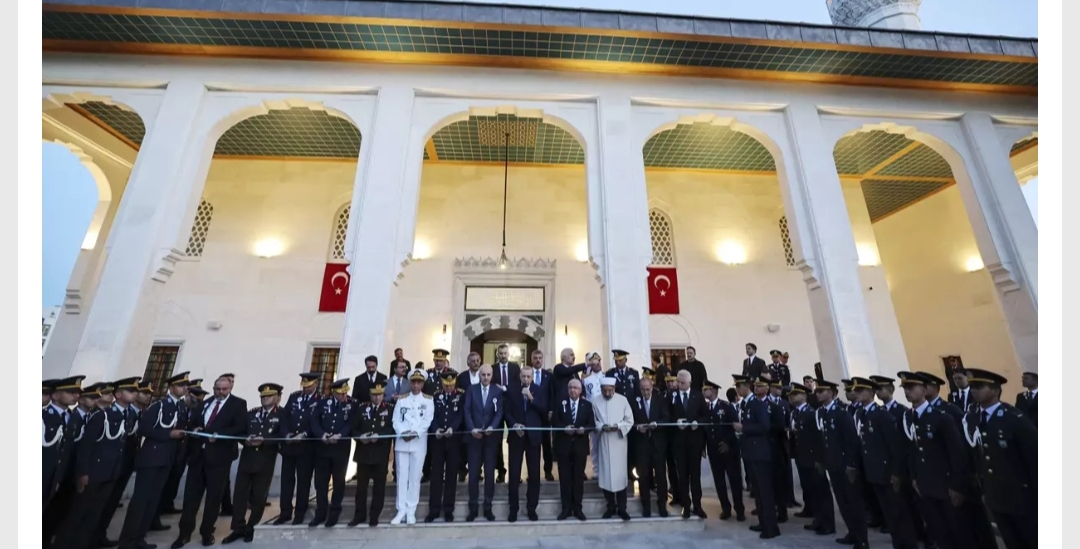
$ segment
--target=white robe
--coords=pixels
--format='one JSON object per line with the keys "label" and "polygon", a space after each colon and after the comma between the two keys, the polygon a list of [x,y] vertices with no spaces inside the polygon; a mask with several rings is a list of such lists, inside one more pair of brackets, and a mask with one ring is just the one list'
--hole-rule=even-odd
{"label": "white robe", "polygon": [[[617,492],[628,488],[627,468],[628,436],[634,424],[632,408],[625,397],[616,393],[609,400],[600,395],[592,401],[597,432],[599,471],[598,481],[601,488],[606,491]],[[612,432],[600,432],[604,425],[617,425],[620,430]]]}

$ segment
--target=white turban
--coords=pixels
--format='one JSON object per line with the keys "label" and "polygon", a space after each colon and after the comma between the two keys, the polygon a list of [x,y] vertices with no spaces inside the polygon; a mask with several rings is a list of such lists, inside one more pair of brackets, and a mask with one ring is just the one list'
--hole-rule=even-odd
{"label": "white turban", "polygon": [[601,386],[615,386],[616,382],[615,378],[611,377],[603,377],[600,382]]}

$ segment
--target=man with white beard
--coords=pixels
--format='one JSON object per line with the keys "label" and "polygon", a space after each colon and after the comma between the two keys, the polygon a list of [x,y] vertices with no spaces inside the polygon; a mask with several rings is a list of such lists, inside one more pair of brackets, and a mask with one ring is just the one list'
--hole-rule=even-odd
{"label": "man with white beard", "polygon": [[[587,368],[582,381],[583,397],[590,402],[595,398],[599,398],[601,391],[601,381],[604,377],[603,367],[599,353],[594,351],[586,355]],[[598,463],[598,450],[599,446],[597,443],[598,431],[589,431],[593,478],[597,478],[599,474]]]}
{"label": "man with white beard", "polygon": [[628,459],[628,435],[634,424],[633,411],[627,399],[615,392],[616,379],[612,377],[605,377],[601,383],[601,397],[592,400],[596,429],[599,433],[597,438],[599,470],[598,480],[607,501],[607,510],[601,518],[607,519],[617,515],[624,521],[629,521],[630,517],[626,510],[628,480],[626,464]]}

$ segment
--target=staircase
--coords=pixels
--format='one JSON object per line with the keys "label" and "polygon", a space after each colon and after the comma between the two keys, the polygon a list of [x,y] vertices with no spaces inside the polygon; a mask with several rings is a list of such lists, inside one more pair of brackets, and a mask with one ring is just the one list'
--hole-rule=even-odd
{"label": "staircase", "polygon": [[[573,535],[594,535],[616,533],[639,533],[692,532],[705,530],[705,522],[695,517],[683,520],[679,515],[681,507],[669,508],[670,517],[662,518],[656,516],[656,505],[652,505],[652,518],[641,518],[641,502],[635,494],[628,497],[627,510],[633,519],[625,522],[617,518],[604,520],[600,518],[607,509],[606,501],[596,481],[585,482],[582,509],[588,520],[580,521],[572,517],[562,521],[555,520],[561,510],[558,482],[541,481],[538,509],[539,521],[528,521],[525,507],[526,483],[522,483],[519,493],[520,503],[517,523],[508,523],[509,501],[508,484],[497,484],[492,508],[497,520],[490,522],[480,516],[472,523],[464,522],[468,511],[468,481],[457,484],[453,523],[445,523],[442,517],[427,525],[422,520],[428,515],[430,483],[422,484],[415,525],[390,526],[389,522],[396,514],[396,483],[388,483],[385,504],[378,527],[372,528],[364,524],[353,527],[346,526],[355,511],[355,481],[348,481],[339,524],[331,528],[289,524],[277,526],[271,524],[276,517],[270,517],[256,529],[255,540],[320,541],[454,539],[484,537],[508,538],[525,536],[534,537]],[[313,498],[306,520],[310,520],[315,506]],[[483,486],[481,482],[480,506],[483,507]]]}

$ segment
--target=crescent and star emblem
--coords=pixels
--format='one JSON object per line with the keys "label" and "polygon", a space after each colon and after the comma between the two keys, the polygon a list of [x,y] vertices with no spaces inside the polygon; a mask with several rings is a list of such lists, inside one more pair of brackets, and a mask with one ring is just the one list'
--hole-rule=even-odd
{"label": "crescent and star emblem", "polygon": [[[350,279],[348,272],[342,271],[334,274],[331,278],[329,282],[330,286],[334,289],[335,295],[341,295],[344,288],[348,286]],[[344,279],[344,283],[339,287],[335,284],[339,278]]]}
{"label": "crescent and star emblem", "polygon": [[[670,278],[665,275],[659,275],[654,278],[654,287],[660,290],[660,296],[662,297],[666,296],[667,291],[671,286],[671,282]],[[659,284],[661,280],[666,281],[666,288],[660,288]]]}

